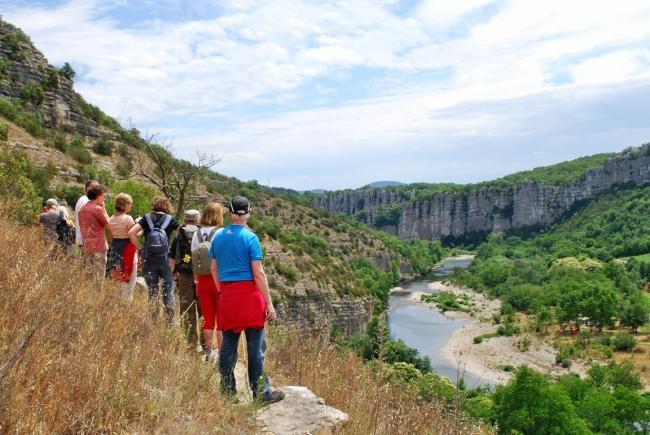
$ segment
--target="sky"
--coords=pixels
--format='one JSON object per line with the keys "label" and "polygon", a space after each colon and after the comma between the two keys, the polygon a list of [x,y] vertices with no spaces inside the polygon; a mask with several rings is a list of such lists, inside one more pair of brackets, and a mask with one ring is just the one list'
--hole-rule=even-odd
{"label": "sky", "polygon": [[488,180],[519,171],[601,152],[618,151],[650,141],[650,0],[569,0],[362,0],[354,1],[230,0],[226,1],[126,0],[77,0],[63,1],[0,0],[0,15],[25,31],[54,66],[69,62],[76,71],[75,87],[86,99],[126,125],[171,144],[176,156],[192,159],[198,149],[222,158],[215,170],[226,175],[299,190],[354,188],[379,180],[467,183]]}

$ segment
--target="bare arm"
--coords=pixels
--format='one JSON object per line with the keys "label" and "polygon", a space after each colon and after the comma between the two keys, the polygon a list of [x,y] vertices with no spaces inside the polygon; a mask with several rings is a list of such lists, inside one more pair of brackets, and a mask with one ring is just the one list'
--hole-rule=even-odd
{"label": "bare arm", "polygon": [[136,224],[130,228],[128,232],[128,236],[131,241],[138,249],[142,248],[139,243],[139,238],[142,232],[142,228],[140,224]]}
{"label": "bare arm", "polygon": [[218,292],[220,291],[219,285],[218,272],[218,265],[217,260],[213,258],[211,261],[210,270]]}
{"label": "bare arm", "polygon": [[266,319],[268,321],[272,321],[276,319],[276,312],[271,299],[266,275],[263,266],[262,262],[258,260],[251,261],[254,279],[257,286],[259,288],[263,295],[267,304]]}

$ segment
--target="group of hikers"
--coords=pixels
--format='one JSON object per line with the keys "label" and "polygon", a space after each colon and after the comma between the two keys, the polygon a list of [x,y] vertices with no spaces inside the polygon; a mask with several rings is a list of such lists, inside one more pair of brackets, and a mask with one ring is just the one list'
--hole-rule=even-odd
{"label": "group of hikers", "polygon": [[[85,193],[75,204],[75,221],[71,219],[66,208],[53,198],[44,202],[39,224],[47,237],[70,256],[75,252],[73,242],[78,246],[86,270],[101,288],[105,277],[121,282],[124,299],[131,301],[135,290],[139,265],[145,280],[153,315],[159,315],[161,292],[166,319],[169,325],[174,325],[175,291],[178,292],[181,323],[186,329],[191,345],[201,345],[205,360],[218,363],[221,376],[221,391],[230,397],[236,394],[234,371],[238,356],[237,350],[241,332],[245,332],[248,357],[248,375],[253,397],[266,404],[283,400],[284,392],[270,389],[269,379],[263,371],[266,346],[264,322],[276,320],[276,312],[271,299],[263,262],[262,248],[258,236],[246,226],[252,208],[248,199],[242,196],[234,196],[225,210],[218,202],[208,203],[202,211],[188,210],[184,212],[182,225],[172,216],[172,204],[168,198],[160,196],[152,198],[152,211],[135,220],[130,214],[133,204],[133,197],[123,192],[114,197],[114,214],[109,217],[105,207],[107,188],[95,180],[85,184]],[[199,311],[203,319],[201,338],[197,338],[197,322]],[[225,211],[229,214],[231,224],[223,228]],[[111,244],[107,242],[106,229],[111,234]]]}

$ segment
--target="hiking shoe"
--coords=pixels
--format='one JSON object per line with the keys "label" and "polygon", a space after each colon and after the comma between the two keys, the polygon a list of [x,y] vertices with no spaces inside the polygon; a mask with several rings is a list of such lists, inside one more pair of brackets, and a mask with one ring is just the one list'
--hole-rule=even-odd
{"label": "hiking shoe", "polygon": [[266,406],[280,401],[284,399],[285,398],[285,394],[284,392],[279,390],[274,390],[276,391],[273,391],[269,394],[262,397],[259,401],[261,406]]}

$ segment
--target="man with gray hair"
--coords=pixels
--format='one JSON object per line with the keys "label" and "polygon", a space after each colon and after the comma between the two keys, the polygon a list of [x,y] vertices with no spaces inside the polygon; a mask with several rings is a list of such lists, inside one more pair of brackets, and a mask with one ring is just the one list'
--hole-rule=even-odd
{"label": "man with gray hair", "polygon": [[190,345],[196,348],[202,341],[197,332],[197,319],[200,312],[192,268],[191,244],[193,236],[199,229],[198,223],[200,215],[199,211],[192,209],[184,211],[184,223],[179,228],[176,236],[172,242],[169,255],[170,266],[174,274],[179,300],[179,304],[181,319],[181,325],[186,331]]}

